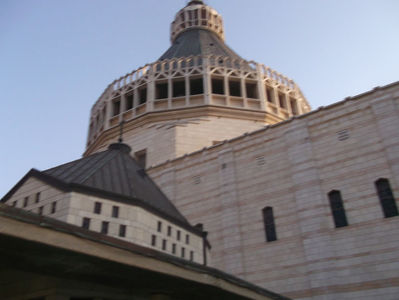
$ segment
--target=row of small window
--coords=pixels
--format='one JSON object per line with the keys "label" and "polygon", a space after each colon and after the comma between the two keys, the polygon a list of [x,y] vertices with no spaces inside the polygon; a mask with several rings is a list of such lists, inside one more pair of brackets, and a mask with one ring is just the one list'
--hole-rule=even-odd
{"label": "row of small window", "polygon": [[[51,203],[50,211],[49,214],[54,214],[56,211],[57,205],[57,201],[56,203],[55,201]],[[38,207],[38,211],[36,212],[40,215],[43,215],[45,205]],[[29,197],[24,198],[23,207],[27,207],[28,206],[28,202],[27,198],[28,198]],[[17,206],[17,201],[13,201],[15,202],[12,202],[12,206],[15,207]],[[35,202],[38,203],[39,201]],[[38,194],[40,194],[39,192]]]}
{"label": "row of small window", "polygon": [[[173,79],[171,87],[166,81],[158,81],[155,85],[155,99],[165,99],[169,97],[169,89],[171,88],[171,94],[173,98],[178,97],[184,97],[186,94],[186,83],[184,77],[183,79]],[[291,110],[294,115],[298,113],[296,100],[292,98],[287,99],[283,93],[279,92],[275,95],[272,87],[265,86],[266,97],[268,102],[278,105],[282,108],[287,109],[288,107],[286,101],[290,101]],[[132,109],[134,105],[133,94],[126,94],[126,100],[125,107],[121,107],[121,102],[120,98],[113,101],[112,114],[114,116],[118,115],[124,111]],[[203,82],[203,78],[191,78],[189,81],[189,95],[196,95],[204,93]],[[228,85],[229,95],[236,97],[243,97],[243,93],[241,85],[241,80],[237,79],[228,79]],[[215,94],[225,95],[227,88],[224,79],[220,78],[211,78],[211,85],[212,93]],[[258,88],[258,84],[255,82],[246,81],[245,86],[246,98],[259,99]],[[139,105],[146,102],[147,91],[146,88],[139,88],[138,93]]]}
{"label": "row of small window", "polygon": [[[157,226],[157,231],[161,233],[162,233],[162,227],[163,229],[162,222],[160,221],[158,221]],[[169,224],[167,227],[167,236],[172,236],[172,228]],[[181,235],[182,235],[180,230],[176,230],[176,238],[179,242],[181,239]],[[188,246],[190,242],[190,238],[189,234],[186,234],[185,237],[185,242]]]}
{"label": "row of small window", "polygon": [[[42,193],[38,192],[33,196],[34,198],[34,203],[39,203],[40,201],[41,194]],[[27,207],[30,203],[29,204],[30,200],[30,196],[28,196],[23,199],[23,207]],[[18,203],[18,201],[17,200],[12,203],[12,206],[16,207]]]}
{"label": "row of small window", "polygon": [[[157,237],[156,235],[152,235],[151,238],[151,245],[155,247],[157,247]],[[172,254],[176,255],[177,253],[177,247],[176,243],[172,243],[171,252]],[[167,241],[166,239],[162,239],[162,250],[167,251]],[[183,258],[185,258],[186,254],[186,249],[183,247],[181,247],[180,252],[180,256]],[[190,251],[189,256],[190,261],[193,261],[194,259],[194,251]]]}
{"label": "row of small window", "polygon": [[[96,214],[101,214],[102,210],[102,203],[100,202],[95,202],[93,212]],[[118,218],[119,216],[119,206],[112,206],[112,211],[111,216],[114,218]]]}
{"label": "row of small window", "polygon": [[[102,221],[101,226],[101,230],[99,231],[103,234],[108,234],[109,230],[109,222],[105,221]],[[119,225],[119,229],[118,236],[121,237],[126,237],[127,226],[122,224]],[[90,228],[91,219],[86,217],[84,217],[82,221],[82,228],[89,230]]]}
{"label": "row of small window", "polygon": [[[375,181],[375,186],[382,210],[385,218],[388,218],[398,216],[399,214],[396,202],[388,179],[382,178]],[[337,190],[334,190],[328,193],[328,197],[332,214],[333,220],[336,228],[348,226],[348,222],[347,219],[341,194],[341,192]],[[273,213],[273,207],[265,207],[262,212],[263,214],[264,225],[266,236],[266,241],[270,242],[277,240],[276,230]]]}

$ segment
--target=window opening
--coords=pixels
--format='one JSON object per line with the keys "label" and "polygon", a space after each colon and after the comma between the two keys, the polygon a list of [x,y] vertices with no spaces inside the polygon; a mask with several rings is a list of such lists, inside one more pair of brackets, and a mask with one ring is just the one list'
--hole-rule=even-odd
{"label": "window opening", "polygon": [[279,106],[282,108],[286,108],[285,102],[284,99],[284,95],[282,93],[278,93],[279,102]]}
{"label": "window opening", "polygon": [[117,218],[119,217],[119,207],[117,206],[113,206],[112,209],[112,217]]}
{"label": "window opening", "polygon": [[167,229],[167,235],[170,236],[171,236],[172,232],[172,230],[171,226],[168,226]]}
{"label": "window opening", "polygon": [[151,244],[152,246],[156,246],[156,237],[157,236],[153,235],[151,237]]}
{"label": "window opening", "polygon": [[136,151],[134,155],[138,164],[141,168],[145,169],[146,165],[146,149],[144,149],[142,150],[137,152]]}
{"label": "window opening", "polygon": [[297,103],[295,99],[290,99],[291,108],[292,112],[293,115],[297,115],[298,114],[297,107]]}
{"label": "window opening", "polygon": [[194,251],[190,251],[190,261],[193,261],[194,259]]}
{"label": "window opening", "polygon": [[186,238],[186,240],[185,241],[187,245],[188,245],[190,241],[190,237],[187,233]]}
{"label": "window opening", "polygon": [[186,93],[185,88],[185,82],[184,80],[180,80],[178,81],[173,81],[173,97],[180,97],[185,96]]}
{"label": "window opening", "polygon": [[241,85],[239,81],[230,80],[229,83],[230,96],[242,97],[241,96]]}
{"label": "window opening", "polygon": [[126,235],[126,225],[120,225],[119,228],[119,236],[121,237],[125,237]]}
{"label": "window opening", "polygon": [[90,225],[90,218],[84,217],[82,221],[82,228],[87,229],[89,229]]}
{"label": "window opening", "polygon": [[160,221],[158,221],[157,226],[157,231],[160,232],[162,231],[162,222]]}
{"label": "window opening", "polygon": [[201,78],[197,78],[199,79],[190,79],[190,95],[204,94],[203,93],[203,79]]}
{"label": "window opening", "polygon": [[172,254],[176,254],[176,245],[174,242],[172,245]]}
{"label": "window opening", "polygon": [[184,258],[185,258],[185,249],[183,246],[181,249],[181,257]]}
{"label": "window opening", "polygon": [[139,103],[140,105],[146,103],[147,99],[147,88],[145,87],[143,87],[138,89]]}
{"label": "window opening", "polygon": [[27,207],[29,199],[29,197],[26,197],[24,198],[23,207]]}
{"label": "window opening", "polygon": [[273,103],[273,91],[270,87],[266,86],[266,93],[267,101],[271,103]]}
{"label": "window opening", "polygon": [[56,212],[56,205],[57,203],[56,202],[52,202],[51,208],[51,212],[52,214]]}
{"label": "window opening", "polygon": [[117,100],[113,102],[113,116],[115,116],[119,114],[120,112],[120,100]]}
{"label": "window opening", "polygon": [[40,199],[40,197],[41,193],[39,192],[37,192],[36,195],[35,202],[38,203],[39,203]]}
{"label": "window opening", "polygon": [[177,240],[180,241],[181,235],[181,234],[180,230],[177,230]]}
{"label": "window opening", "polygon": [[39,215],[43,215],[43,211],[44,207],[42,206],[38,208],[38,213]]}
{"label": "window opening", "polygon": [[103,204],[99,202],[95,202],[94,209],[94,213],[97,214],[101,214],[102,205]]}
{"label": "window opening", "polygon": [[267,242],[271,242],[277,240],[277,238],[275,224],[273,212],[273,208],[271,207],[265,207],[263,210],[263,217],[264,225],[265,229],[266,239]]}
{"label": "window opening", "polygon": [[259,99],[258,98],[258,94],[257,85],[256,83],[251,83],[247,82],[246,85],[246,90],[247,98]]}
{"label": "window opening", "polygon": [[215,94],[219,94],[223,95],[225,94],[224,87],[224,81],[225,80],[221,79],[212,78],[212,93]]}
{"label": "window opening", "polygon": [[156,99],[163,99],[168,98],[168,84],[167,82],[165,83],[156,83]]}
{"label": "window opening", "polygon": [[133,94],[128,94],[130,95],[126,95],[126,111],[132,109],[133,107]]}
{"label": "window opening", "polygon": [[168,240],[164,239],[162,241],[162,250],[166,250],[167,246],[167,241]]}
{"label": "window opening", "polygon": [[398,215],[398,210],[394,196],[388,179],[382,178],[375,182],[376,189],[384,215],[385,218],[388,218],[393,217]]}
{"label": "window opening", "polygon": [[348,224],[344,207],[343,202],[340,191],[332,191],[328,193],[329,200],[335,226],[337,228],[348,226]]}
{"label": "window opening", "polygon": [[104,234],[108,234],[109,222],[103,221],[102,224],[101,229],[101,233]]}

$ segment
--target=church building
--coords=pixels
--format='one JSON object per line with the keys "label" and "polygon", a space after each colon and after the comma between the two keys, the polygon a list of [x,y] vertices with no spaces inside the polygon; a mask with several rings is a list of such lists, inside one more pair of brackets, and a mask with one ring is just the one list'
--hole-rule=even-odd
{"label": "church building", "polygon": [[[99,263],[102,282],[111,280],[105,271],[108,264],[116,271],[121,263],[121,274],[140,274],[137,270],[146,269],[137,298],[127,298],[129,282],[122,282],[123,292],[118,288],[118,298],[113,292],[117,284],[95,296],[68,296],[53,299],[183,299],[199,297],[215,299],[299,299],[304,300],[351,299],[397,299],[399,291],[399,216],[397,205],[399,190],[399,81],[313,111],[297,84],[291,79],[260,63],[243,59],[225,43],[223,20],[220,14],[201,0],[192,0],[177,13],[171,25],[171,46],[157,60],[119,78],[107,86],[91,109],[86,148],[82,158],[44,171],[32,169],[1,199],[0,220],[22,229],[20,222],[28,223],[35,243],[40,243],[38,224],[48,224],[49,232],[42,232],[46,253],[58,254],[49,246],[68,251],[66,261],[74,264],[73,248],[63,245],[60,238],[79,244],[90,258],[97,255],[95,250],[110,246],[130,252],[123,263],[116,252],[106,257],[119,261]],[[53,273],[66,268],[53,258],[40,258],[38,245],[28,244],[27,249],[33,252],[29,265],[39,258]],[[138,265],[126,267],[132,254],[151,258],[150,266],[169,263],[182,269],[174,270],[170,265],[157,269]],[[5,228],[0,234],[0,240],[17,245],[30,238]],[[169,284],[158,286],[152,298],[148,298],[152,275],[161,280],[160,272]],[[190,290],[179,291],[178,284],[187,284],[204,292],[203,297],[190,295]],[[94,259],[87,263],[91,272],[77,274],[79,278],[94,276],[96,263]],[[10,247],[4,254],[18,261]],[[85,260],[82,253],[76,259],[84,268]],[[39,295],[34,297],[9,299],[52,299]],[[201,281],[201,273],[209,277],[209,282]],[[212,285],[216,278],[224,283]],[[91,242],[80,241],[79,236]]]}

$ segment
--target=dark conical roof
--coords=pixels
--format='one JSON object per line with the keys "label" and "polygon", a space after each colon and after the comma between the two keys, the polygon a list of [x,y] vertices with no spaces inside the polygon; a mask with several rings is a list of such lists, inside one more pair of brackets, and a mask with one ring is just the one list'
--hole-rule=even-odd
{"label": "dark conical roof", "polygon": [[159,60],[193,56],[201,55],[202,56],[212,55],[229,57],[231,58],[240,59],[242,58],[226,45],[223,41],[219,39],[215,33],[206,29],[194,28],[186,31],[180,34],[176,39],[168,50],[161,56]]}
{"label": "dark conical roof", "polygon": [[83,188],[87,188],[122,196],[128,199],[132,199],[132,205],[137,200],[146,206],[154,209],[178,221],[188,224],[187,220],[184,218],[176,208],[132,157],[129,155],[130,147],[124,144],[112,144],[108,150],[85,157],[81,159],[46,170],[41,173],[65,184],[70,185],[76,185]]}

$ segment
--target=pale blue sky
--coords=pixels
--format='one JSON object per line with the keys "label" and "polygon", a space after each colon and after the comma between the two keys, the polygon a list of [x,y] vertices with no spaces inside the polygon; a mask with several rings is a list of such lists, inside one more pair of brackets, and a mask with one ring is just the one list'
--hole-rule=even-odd
{"label": "pale blue sky", "polygon": [[[42,170],[79,158],[84,150],[90,108],[108,84],[117,78],[145,64],[157,60],[169,46],[169,26],[176,12],[185,5],[186,0],[0,0],[0,98],[2,106],[0,122],[0,198],[32,167]],[[314,109],[369,90],[379,85],[386,85],[399,79],[399,0],[246,0],[210,0],[206,2],[220,12],[224,18],[227,44],[245,59],[257,61],[273,68],[296,81]]]}

